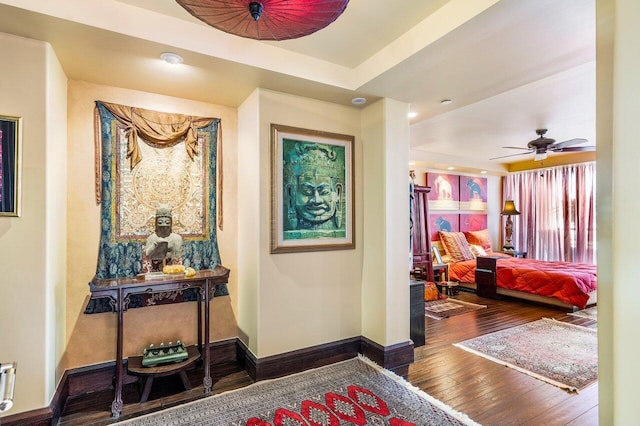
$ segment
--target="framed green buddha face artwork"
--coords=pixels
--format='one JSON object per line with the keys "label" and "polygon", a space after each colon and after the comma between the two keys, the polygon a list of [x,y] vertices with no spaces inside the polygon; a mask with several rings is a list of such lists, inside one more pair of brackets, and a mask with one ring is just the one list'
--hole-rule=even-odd
{"label": "framed green buddha face artwork", "polygon": [[20,212],[21,198],[20,194],[21,186],[21,130],[21,118],[17,117],[0,116],[0,216],[11,216],[16,217],[20,216]]}
{"label": "framed green buddha face artwork", "polygon": [[345,135],[271,124],[271,253],[350,249],[355,248],[354,231],[354,185],[353,136]]}

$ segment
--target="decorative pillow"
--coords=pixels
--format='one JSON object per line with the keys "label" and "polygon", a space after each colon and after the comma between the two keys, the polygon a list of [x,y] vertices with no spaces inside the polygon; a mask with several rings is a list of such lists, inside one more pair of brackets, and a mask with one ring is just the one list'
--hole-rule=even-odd
{"label": "decorative pillow", "polygon": [[463,232],[446,232],[440,231],[439,234],[442,244],[448,256],[450,256],[452,262],[456,262],[466,260],[470,260],[474,259],[465,236]]}
{"label": "decorative pillow", "polygon": [[470,244],[469,246],[472,253],[476,258],[480,256],[487,256],[487,254],[483,247],[479,245],[474,244]]}
{"label": "decorative pillow", "polygon": [[468,231],[464,233],[466,239],[470,245],[478,245],[482,247],[485,251],[485,252],[489,253],[493,252],[490,241],[490,237],[487,228],[479,231]]}
{"label": "decorative pillow", "polygon": [[425,301],[431,301],[438,300],[439,298],[439,292],[437,287],[435,283],[431,282],[426,282],[425,285],[425,291],[424,298],[425,296]]}

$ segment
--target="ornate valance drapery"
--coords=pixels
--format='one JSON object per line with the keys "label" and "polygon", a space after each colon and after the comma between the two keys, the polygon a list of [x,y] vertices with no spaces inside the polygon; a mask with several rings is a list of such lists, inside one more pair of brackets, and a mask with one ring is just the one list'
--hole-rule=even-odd
{"label": "ornate valance drapery", "polygon": [[168,147],[184,141],[188,155],[192,158],[198,154],[196,143],[196,130],[208,126],[215,119],[189,116],[180,114],[166,113],[110,103],[100,102],[118,121],[124,125],[128,140],[128,148],[127,157],[130,161],[131,170],[142,160],[138,143],[140,137],[149,143],[161,147]]}

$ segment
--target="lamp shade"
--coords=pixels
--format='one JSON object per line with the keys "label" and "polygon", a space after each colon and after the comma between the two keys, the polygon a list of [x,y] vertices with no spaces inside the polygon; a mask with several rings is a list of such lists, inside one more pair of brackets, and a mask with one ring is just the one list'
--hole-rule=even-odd
{"label": "lamp shade", "polygon": [[506,200],[505,203],[503,211],[500,213],[503,215],[511,216],[512,215],[520,215],[520,212],[516,210],[515,204],[513,200]]}
{"label": "lamp shade", "polygon": [[216,28],[225,32],[247,38],[262,40],[283,40],[299,38],[311,34],[325,27],[337,19],[345,10],[349,0],[263,0],[259,1],[251,0],[175,0],[186,10],[195,17]]}

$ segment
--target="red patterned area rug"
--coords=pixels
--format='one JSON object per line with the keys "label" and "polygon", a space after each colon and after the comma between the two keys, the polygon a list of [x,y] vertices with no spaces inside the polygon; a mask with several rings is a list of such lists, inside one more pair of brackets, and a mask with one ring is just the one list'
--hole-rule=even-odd
{"label": "red patterned area rug", "polygon": [[447,299],[443,299],[425,302],[425,316],[438,320],[482,309],[486,309],[487,305],[480,305],[449,298]]}
{"label": "red patterned area rug", "polygon": [[576,392],[597,381],[597,331],[592,329],[550,319],[542,319],[537,321],[482,336],[455,344],[455,346],[503,365],[507,366],[569,391]]}
{"label": "red patterned area rug", "polygon": [[277,379],[261,381],[247,387],[202,399],[155,413],[118,423],[120,425],[178,425],[289,426],[386,425],[395,426],[424,425],[478,425],[474,421],[414,387],[397,375],[378,366],[361,356],[356,358]]}

